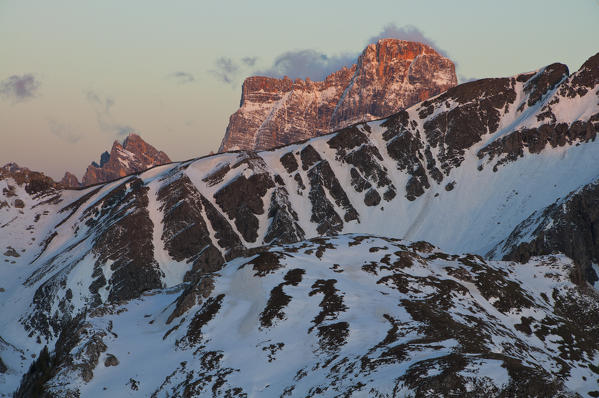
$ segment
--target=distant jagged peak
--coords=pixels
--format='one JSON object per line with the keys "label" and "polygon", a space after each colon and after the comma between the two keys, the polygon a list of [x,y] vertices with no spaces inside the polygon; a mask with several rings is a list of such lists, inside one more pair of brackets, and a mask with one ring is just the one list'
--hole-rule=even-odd
{"label": "distant jagged peak", "polygon": [[25,190],[30,194],[35,194],[58,188],[58,184],[50,177],[41,172],[30,170],[29,168],[20,166],[14,162],[9,162],[0,168],[0,180],[9,178],[15,181],[19,186],[25,184]]}
{"label": "distant jagged peak", "polygon": [[28,168],[19,166],[16,162],[9,162],[2,166],[2,170],[7,173],[14,173],[30,171]]}
{"label": "distant jagged peak", "polygon": [[78,179],[75,175],[68,171],[66,171],[63,177],[60,181],[60,183],[63,187],[68,188],[76,188],[81,186],[81,184]]}
{"label": "distant jagged peak", "polygon": [[121,143],[117,140],[114,141],[110,152],[105,151],[100,157],[100,164],[93,162],[88,167],[82,181],[82,185],[86,186],[98,183],[105,182],[130,174],[142,171],[154,166],[172,162],[166,153],[157,149],[142,139],[140,135],[131,132]]}

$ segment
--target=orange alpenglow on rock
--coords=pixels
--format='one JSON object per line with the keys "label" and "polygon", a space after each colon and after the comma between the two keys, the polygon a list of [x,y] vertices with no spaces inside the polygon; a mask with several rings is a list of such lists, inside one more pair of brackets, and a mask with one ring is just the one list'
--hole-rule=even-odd
{"label": "orange alpenglow on rock", "polygon": [[104,152],[101,156],[100,164],[93,162],[88,166],[85,174],[82,180],[82,185],[86,186],[98,183],[110,181],[130,174],[142,171],[154,166],[171,162],[166,153],[158,150],[146,142],[138,135],[132,133],[124,140],[122,146],[118,141],[114,141],[112,148],[110,153]]}
{"label": "orange alpenglow on rock", "polygon": [[76,176],[68,171],[66,171],[63,177],[60,181],[60,183],[63,187],[72,188],[79,187],[81,184]]}
{"label": "orange alpenglow on rock", "polygon": [[368,45],[358,59],[357,63],[348,68],[344,68],[327,76],[323,81],[316,82],[309,80],[255,76],[247,78],[243,83],[240,109],[231,116],[219,152],[241,149],[254,150],[266,149],[326,134],[358,122],[368,121],[388,116],[457,85],[457,79],[453,62],[425,44],[394,39],[381,39],[375,44]]}

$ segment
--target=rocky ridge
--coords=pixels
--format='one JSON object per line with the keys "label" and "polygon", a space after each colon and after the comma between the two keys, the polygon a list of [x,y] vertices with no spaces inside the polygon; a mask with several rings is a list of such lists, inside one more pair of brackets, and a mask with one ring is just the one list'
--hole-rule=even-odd
{"label": "rocky ridge", "polygon": [[83,186],[87,186],[110,181],[120,178],[127,175],[143,171],[151,167],[171,162],[166,153],[158,150],[146,142],[137,134],[131,133],[124,140],[122,144],[118,141],[114,141],[112,148],[110,152],[106,151],[101,154],[99,164],[94,161],[87,168],[81,182],[80,183],[75,175],[67,171],[60,182],[63,186],[73,188]]}
{"label": "rocky ridge", "polygon": [[[150,292],[128,303],[100,306],[83,318],[76,319],[60,336],[53,354],[42,353],[15,396],[25,398],[36,385],[48,397],[95,396],[117,392],[142,396],[163,397],[208,395],[228,397],[265,396],[376,396],[435,397],[458,396],[481,397],[495,396],[570,397],[574,392],[597,394],[598,369],[591,359],[599,353],[599,297],[574,285],[569,279],[570,261],[563,256],[539,257],[525,265],[486,261],[474,255],[449,255],[424,242],[412,242],[361,235],[344,235],[330,238],[318,238],[292,245],[263,247],[246,256],[224,264],[221,270],[186,286]],[[144,328],[144,342],[139,342],[139,328]],[[44,363],[50,371],[41,374]]]}
{"label": "rocky ridge", "polygon": [[[52,189],[57,189],[62,186],[41,172],[31,170],[28,168],[19,166],[18,164],[12,162],[0,167],[0,179],[10,179],[20,186],[24,186],[25,191],[29,194],[33,195],[42,192],[48,191]],[[7,191],[12,191],[14,188],[8,188]],[[5,190],[5,196],[7,193]]]}
{"label": "rocky ridge", "polygon": [[490,252],[487,256],[498,257],[503,255],[503,259],[527,262],[532,256],[536,256],[554,253],[563,253],[573,259],[579,264],[583,265],[581,272],[574,276],[576,280],[588,280],[593,283],[599,282],[599,253],[598,228],[599,214],[597,210],[599,203],[599,182],[596,181],[573,192],[543,209],[537,210],[524,220],[511,232],[509,236]]}
{"label": "rocky ridge", "polygon": [[100,164],[93,162],[87,169],[82,180],[82,185],[86,186],[109,181],[131,174],[145,170],[153,166],[169,163],[171,159],[163,152],[158,150],[146,142],[137,134],[131,133],[122,143],[115,141],[110,152],[104,152],[101,156]]}
{"label": "rocky ridge", "polygon": [[257,76],[247,78],[243,83],[240,109],[232,115],[220,148],[221,152],[235,149],[256,150],[266,149],[326,134],[358,122],[373,120],[388,116],[400,110],[440,93],[457,84],[454,64],[425,44],[394,39],[381,39],[364,50],[354,65],[333,73],[320,82],[298,79],[294,81],[288,78],[280,79]]}

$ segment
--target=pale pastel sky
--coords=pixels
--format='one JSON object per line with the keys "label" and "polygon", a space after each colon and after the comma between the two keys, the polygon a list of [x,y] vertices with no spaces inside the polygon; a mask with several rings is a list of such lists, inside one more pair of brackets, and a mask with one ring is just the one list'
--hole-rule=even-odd
{"label": "pale pastel sky", "polygon": [[[461,79],[505,76],[536,69],[554,62],[564,62],[573,71],[599,50],[599,0],[509,0],[341,1],[333,0],[273,1],[134,0],[120,1],[55,0],[51,1],[0,0],[0,165],[12,161],[60,179],[66,169],[81,177],[88,164],[129,131],[134,131],[176,161],[203,155],[218,148],[230,115],[238,108],[242,79],[257,72],[318,77],[341,64],[351,62],[372,38],[385,34],[426,38],[455,62]],[[276,59],[293,61],[291,68],[273,68]]]}

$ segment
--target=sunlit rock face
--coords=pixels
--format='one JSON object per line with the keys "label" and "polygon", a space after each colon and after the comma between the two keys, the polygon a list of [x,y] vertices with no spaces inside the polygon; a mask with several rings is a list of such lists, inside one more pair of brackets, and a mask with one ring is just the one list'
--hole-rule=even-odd
{"label": "sunlit rock face", "polygon": [[114,142],[110,153],[106,152],[102,153],[100,164],[93,162],[88,167],[82,180],[82,185],[86,186],[109,181],[134,173],[142,171],[154,166],[169,163],[170,160],[166,153],[158,150],[146,142],[138,134],[131,134],[121,143],[117,141]]}
{"label": "sunlit rock face", "polygon": [[282,79],[257,76],[247,78],[243,85],[240,109],[232,115],[220,148],[220,152],[238,149],[266,149],[322,135],[356,123],[385,117],[444,91],[457,84],[454,64],[425,44],[394,39],[382,39],[366,48],[353,66],[336,71],[319,82],[297,79],[293,81],[286,77]]}

